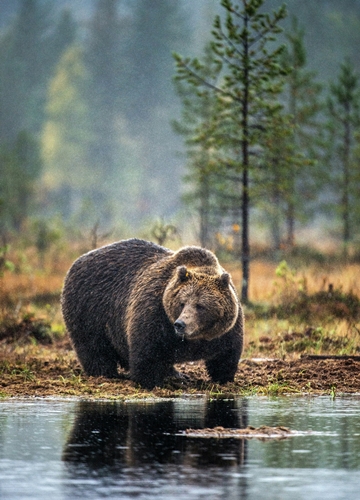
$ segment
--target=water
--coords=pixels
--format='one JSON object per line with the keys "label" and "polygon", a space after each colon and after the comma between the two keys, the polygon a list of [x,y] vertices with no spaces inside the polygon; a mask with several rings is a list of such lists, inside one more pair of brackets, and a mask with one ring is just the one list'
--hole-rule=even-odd
{"label": "water", "polygon": [[[134,403],[44,400],[0,401],[0,499],[116,499],[237,499],[257,500],[266,499],[317,500],[321,498],[354,500],[360,498],[360,396],[333,399],[329,397],[243,398],[228,400],[209,400],[201,398]],[[266,425],[273,426],[281,425],[304,433],[298,436],[276,441],[200,438],[187,438],[180,431],[187,429],[219,426],[235,428]]]}

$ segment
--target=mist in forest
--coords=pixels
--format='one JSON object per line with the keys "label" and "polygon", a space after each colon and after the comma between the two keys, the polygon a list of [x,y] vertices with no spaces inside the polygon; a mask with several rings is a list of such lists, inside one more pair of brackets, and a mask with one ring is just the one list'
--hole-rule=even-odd
{"label": "mist in forest", "polygon": [[[157,217],[184,224],[184,205],[181,199],[186,160],[183,138],[176,134],[171,123],[179,117],[181,104],[173,83],[175,68],[172,51],[187,56],[201,55],[210,35],[215,14],[221,12],[220,1],[214,0],[55,0],[0,0],[0,154],[1,158],[0,217],[4,228],[19,229],[27,217],[61,217],[65,220],[84,225],[99,221],[106,226],[136,228]],[[316,71],[318,80],[325,85],[336,78],[340,64],[347,56],[360,71],[360,0],[287,0],[289,16],[283,23],[284,30],[291,29],[291,19],[295,16],[304,30],[308,69]],[[284,3],[277,0],[266,0],[263,9],[270,10]]]}

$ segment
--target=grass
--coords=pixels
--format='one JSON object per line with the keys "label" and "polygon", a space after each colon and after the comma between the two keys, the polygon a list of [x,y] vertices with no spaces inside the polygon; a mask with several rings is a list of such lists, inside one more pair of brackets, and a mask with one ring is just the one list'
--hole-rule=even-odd
{"label": "grass", "polygon": [[[253,284],[250,288],[251,297],[257,297],[245,310],[246,325],[245,354],[254,357],[270,356],[282,357],[294,354],[325,354],[354,355],[359,354],[360,338],[360,265],[337,265],[333,264],[315,265],[294,271],[283,263],[277,266],[268,262],[254,262],[252,268],[252,280]],[[240,281],[239,271],[232,272],[236,282]]]}

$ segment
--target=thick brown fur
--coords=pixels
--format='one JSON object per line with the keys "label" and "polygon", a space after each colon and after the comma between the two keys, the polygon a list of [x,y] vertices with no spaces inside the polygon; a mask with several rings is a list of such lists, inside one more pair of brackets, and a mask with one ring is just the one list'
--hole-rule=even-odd
{"label": "thick brown fur", "polygon": [[215,255],[206,249],[195,247],[185,247],[176,252],[143,240],[131,239],[112,244],[87,253],[75,261],[66,277],[61,301],[64,320],[80,362],[88,375],[118,378],[118,366],[130,371],[130,378],[148,389],[162,385],[166,377],[175,373],[173,367],[175,363],[204,359],[209,374],[213,381],[223,383],[233,380],[242,350],[243,340],[243,313],[230,277],[221,267]]}

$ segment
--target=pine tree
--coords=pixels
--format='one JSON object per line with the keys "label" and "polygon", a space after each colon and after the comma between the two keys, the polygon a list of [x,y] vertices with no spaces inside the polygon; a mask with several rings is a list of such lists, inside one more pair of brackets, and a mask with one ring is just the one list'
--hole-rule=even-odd
{"label": "pine tree", "polygon": [[2,206],[0,221],[0,232],[13,229],[20,230],[22,224],[31,214],[34,204],[33,197],[41,170],[42,166],[38,142],[29,134],[25,132],[20,132],[11,147],[3,145],[0,149],[0,198]]}
{"label": "pine tree", "polygon": [[183,10],[182,2],[173,2],[166,0],[134,0],[131,4],[131,30],[126,50],[129,72],[126,89],[127,102],[125,106],[127,121],[132,136],[137,142],[137,147],[140,154],[141,174],[143,180],[140,204],[143,208],[142,216],[155,209],[162,216],[177,209],[179,189],[177,180],[180,173],[180,163],[175,157],[174,153],[178,148],[177,139],[168,124],[178,110],[178,102],[175,98],[172,84],[173,66],[172,51],[189,46],[190,41],[189,32]]}
{"label": "pine tree", "polygon": [[[217,101],[209,89],[205,89],[201,92],[195,87],[185,81],[175,81],[176,89],[181,99],[182,105],[181,119],[173,122],[174,130],[184,137],[187,160],[187,173],[185,180],[189,188],[183,198],[185,203],[189,206],[194,207],[199,219],[199,236],[201,247],[212,247],[213,234],[220,229],[216,226],[219,224],[216,203],[217,192],[219,188],[216,176],[213,171],[216,163],[216,152],[213,145],[214,123]],[[201,77],[212,82],[212,85],[216,85],[221,68],[213,59],[211,47],[207,45],[204,51],[204,65]]]}
{"label": "pine tree", "polygon": [[319,159],[320,153],[319,149],[323,145],[321,141],[321,133],[322,125],[319,118],[323,105],[321,98],[322,86],[315,81],[315,72],[306,69],[307,58],[304,40],[305,32],[299,25],[297,19],[293,17],[291,28],[286,34],[288,45],[285,52],[283,62],[290,68],[286,88],[287,111],[292,117],[292,124],[294,147],[306,157],[308,162],[299,162],[293,166],[288,187],[286,210],[286,226],[287,234],[286,241],[288,246],[293,247],[295,240],[295,223],[302,217],[306,217],[306,210],[315,196],[317,189],[317,178],[321,178],[320,167],[316,170],[314,160]]}
{"label": "pine tree", "polygon": [[22,0],[19,11],[14,23],[10,28],[2,40],[1,61],[1,80],[0,135],[2,141],[13,141],[20,131],[26,129],[37,132],[41,117],[41,105],[39,101],[41,94],[40,89],[44,81],[44,69],[43,62],[44,52],[43,39],[49,26],[49,17],[44,7],[41,7],[38,1]]}
{"label": "pine tree", "polygon": [[275,251],[281,250],[283,242],[283,235],[286,218],[286,208],[289,202],[289,196],[292,196],[291,188],[293,183],[292,176],[294,165],[294,128],[291,119],[289,115],[279,111],[272,117],[271,122],[264,132],[261,137],[261,146],[263,150],[263,154],[261,155],[262,167],[257,169],[254,181],[254,197],[259,200],[257,207],[269,227],[272,240],[272,246]]}
{"label": "pine tree", "polygon": [[90,127],[90,120],[87,102],[84,97],[89,76],[84,63],[83,51],[75,44],[66,51],[58,64],[53,78],[49,86],[46,111],[47,117],[42,136],[42,154],[45,165],[43,180],[46,190],[52,191],[53,206],[65,216],[69,216],[81,202],[82,198],[93,196],[100,181],[98,173],[90,168],[89,151],[92,137]]}
{"label": "pine tree", "polygon": [[185,79],[196,86],[212,88],[221,103],[222,112],[218,117],[217,146],[227,151],[226,165],[234,174],[241,176],[241,217],[242,235],[241,252],[243,276],[241,297],[244,302],[248,302],[248,295],[250,272],[250,247],[249,224],[250,198],[250,176],[256,164],[254,148],[259,142],[259,131],[266,127],[267,118],[279,107],[276,98],[282,88],[284,71],[280,63],[280,56],[284,47],[269,45],[281,31],[278,24],[287,14],[284,6],[271,14],[261,12],[265,0],[242,0],[237,2],[222,0],[221,4],[225,11],[224,17],[216,16],[214,24],[212,49],[214,57],[223,68],[223,79],[220,85],[213,85],[198,74],[203,70],[203,63],[196,59],[185,59],[176,55],[178,78]]}
{"label": "pine tree", "polygon": [[[311,172],[310,167],[314,167],[314,162],[306,157],[301,148],[298,147],[296,140],[297,128],[294,123],[293,116],[282,109],[280,109],[269,118],[268,125],[261,135],[260,143],[262,148],[261,163],[254,176],[254,198],[261,200],[257,205],[265,219],[269,222],[274,250],[279,250],[289,241],[282,236],[288,227],[289,206],[295,206],[300,214],[300,197],[306,199],[307,195],[306,190],[302,192],[299,183],[299,178],[307,180],[304,171],[309,176]],[[300,193],[294,192],[295,179]]]}
{"label": "pine tree", "polygon": [[136,0],[133,12],[133,21],[131,31],[131,37],[127,46],[128,60],[131,68],[128,81],[129,97],[128,117],[131,123],[143,130],[152,119],[153,113],[159,107],[172,107],[173,93],[171,83],[173,68],[173,61],[171,55],[171,51],[185,45],[184,40],[187,34],[181,8],[177,2],[170,2],[166,0],[152,0],[150,7],[148,0]]}
{"label": "pine tree", "polygon": [[[56,26],[51,4],[42,2],[38,0],[21,0],[18,14],[6,33],[0,41],[0,141],[14,141],[18,133],[25,130],[34,135],[38,135],[41,131],[44,114],[47,84],[62,52],[73,40],[74,32],[64,33],[60,24]],[[61,44],[54,42],[59,39],[60,31],[62,38]]]}
{"label": "pine tree", "polygon": [[56,24],[56,19],[53,15],[52,4],[34,0],[21,0],[17,14],[14,21],[0,38],[0,145],[3,161],[2,170],[4,185],[8,186],[0,196],[3,200],[3,213],[5,213],[8,226],[18,229],[25,218],[30,215],[34,205],[35,186],[41,176],[41,168],[39,140],[44,121],[47,86],[58,60],[62,53],[75,36],[75,26],[69,14]]}
{"label": "pine tree", "polygon": [[[54,60],[56,64],[68,48],[75,43],[77,35],[77,25],[72,15],[70,10],[66,9],[60,13],[60,16],[54,28],[54,31],[51,42],[51,55],[53,62]],[[54,62],[51,65],[52,68],[54,66]]]}
{"label": "pine tree", "polygon": [[348,255],[348,247],[353,235],[352,219],[356,211],[355,207],[359,206],[357,186],[358,187],[359,170],[358,163],[354,157],[357,145],[355,140],[356,134],[360,129],[360,95],[359,76],[348,58],[340,67],[337,81],[330,85],[330,94],[328,100],[328,109],[331,120],[330,127],[332,143],[334,175],[333,179],[335,191],[340,194],[338,201],[340,209],[340,215],[342,223],[342,236],[345,259]]}
{"label": "pine tree", "polygon": [[85,55],[86,66],[89,73],[88,85],[86,95],[90,115],[91,132],[93,139],[90,145],[89,156],[88,160],[92,171],[98,171],[98,187],[96,195],[96,202],[109,222],[114,214],[113,199],[121,194],[114,192],[114,180],[122,175],[121,167],[125,160],[121,156],[119,145],[119,126],[122,114],[122,104],[121,97],[124,91],[124,85],[126,70],[124,59],[124,48],[125,38],[124,27],[118,15],[118,0],[98,0],[96,6],[90,27]]}

